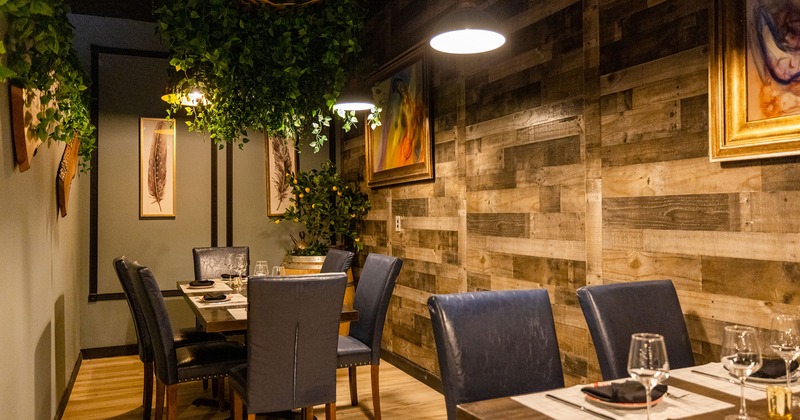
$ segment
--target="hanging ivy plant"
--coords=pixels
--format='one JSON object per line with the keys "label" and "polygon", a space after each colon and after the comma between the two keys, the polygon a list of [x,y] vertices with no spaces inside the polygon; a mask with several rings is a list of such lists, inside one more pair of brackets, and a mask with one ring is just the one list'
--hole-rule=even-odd
{"label": "hanging ivy plant", "polygon": [[38,123],[25,128],[29,133],[44,142],[50,139],[69,143],[76,134],[81,140],[79,151],[83,171],[88,170],[92,152],[97,148],[90,117],[87,85],[88,77],[80,68],[73,44],[73,28],[67,18],[69,7],[63,0],[0,0],[0,13],[7,15],[9,27],[5,39],[0,45],[0,54],[5,55],[5,65],[0,65],[0,82],[9,81],[29,91],[38,90],[41,95],[27,95],[27,106],[39,106]]}
{"label": "hanging ivy plant", "polygon": [[[189,124],[191,130],[207,133],[221,147],[226,143],[248,143],[247,129],[286,137],[307,138],[317,150],[325,138],[325,127],[329,124],[331,107],[344,83],[346,72],[360,50],[358,36],[362,30],[366,11],[361,0],[323,0],[311,2],[282,2],[276,1],[247,3],[235,0],[171,0],[156,10],[159,32],[171,53],[170,64],[185,75],[185,84],[197,87],[204,92],[208,104],[186,109],[191,117]],[[177,111],[181,105],[173,103],[171,111]]]}

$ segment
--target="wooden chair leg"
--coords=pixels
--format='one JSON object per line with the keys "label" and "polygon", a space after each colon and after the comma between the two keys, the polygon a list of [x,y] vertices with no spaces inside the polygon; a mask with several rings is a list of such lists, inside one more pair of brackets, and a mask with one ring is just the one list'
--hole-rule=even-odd
{"label": "wooden chair leg", "polygon": [[219,411],[224,411],[226,410],[225,389],[224,377],[214,379],[215,383],[217,383],[218,401],[218,405]]}
{"label": "wooden chair leg", "polygon": [[256,420],[256,415],[254,414],[248,414],[248,420]]}
{"label": "wooden chair leg", "polygon": [[379,365],[371,365],[371,384],[373,404],[374,420],[381,420],[380,402],[379,385]]}
{"label": "wooden chair leg", "polygon": [[325,405],[325,412],[326,420],[336,420],[336,406],[335,402],[332,402]]}
{"label": "wooden chair leg", "polygon": [[154,374],[154,361],[144,362],[143,391],[143,418],[150,420],[151,414],[153,390]]}
{"label": "wooden chair leg", "polygon": [[206,379],[205,378],[202,382],[203,386],[203,390],[207,390],[208,388],[208,380]]}
{"label": "wooden chair leg", "polygon": [[232,410],[234,420],[241,420],[243,412],[243,401],[241,397],[237,392],[233,391],[232,394],[233,405]]}
{"label": "wooden chair leg", "polygon": [[157,379],[156,382],[156,409],[155,420],[162,420],[163,418],[164,407],[165,385],[161,381]]}
{"label": "wooden chair leg", "polygon": [[178,384],[174,384],[166,386],[166,404],[167,420],[173,420],[177,419],[177,388]]}
{"label": "wooden chair leg", "polygon": [[313,406],[308,406],[310,407],[303,407],[301,410],[301,416],[302,420],[314,420],[313,411]]}
{"label": "wooden chair leg", "polygon": [[[213,378],[215,379],[212,379],[211,390],[212,388],[212,397],[216,398],[218,395],[219,389],[218,391],[218,386],[219,386],[217,378]],[[208,380],[204,380],[205,383]]]}
{"label": "wooden chair leg", "polygon": [[357,386],[356,367],[354,366],[348,368],[349,379],[349,383],[351,402],[352,406],[357,406],[358,404]]}

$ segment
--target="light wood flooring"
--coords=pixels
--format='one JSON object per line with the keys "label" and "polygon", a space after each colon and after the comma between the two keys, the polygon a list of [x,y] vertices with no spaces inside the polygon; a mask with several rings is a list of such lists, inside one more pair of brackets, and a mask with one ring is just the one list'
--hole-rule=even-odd
{"label": "light wood flooring", "polygon": [[[68,419],[142,419],[141,397],[143,368],[136,355],[83,361],[63,418]],[[382,415],[384,419],[446,419],[446,414],[443,395],[382,360],[380,374]],[[350,405],[347,370],[342,368],[337,371],[337,419],[373,419],[370,388],[369,367],[359,367],[358,374],[359,406],[355,407]],[[219,412],[216,408],[191,405],[198,397],[210,397],[210,390],[202,390],[202,382],[180,384],[178,392],[178,417],[182,419],[201,419],[206,420],[229,419],[230,411]],[[324,419],[324,406],[314,407],[316,419]]]}

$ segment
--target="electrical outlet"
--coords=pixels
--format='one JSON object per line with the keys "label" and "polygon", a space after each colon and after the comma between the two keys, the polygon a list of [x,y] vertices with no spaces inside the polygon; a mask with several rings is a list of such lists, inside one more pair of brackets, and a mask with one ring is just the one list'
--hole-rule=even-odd
{"label": "electrical outlet", "polygon": [[398,232],[402,230],[401,223],[401,218],[400,216],[396,216],[395,219],[395,231]]}

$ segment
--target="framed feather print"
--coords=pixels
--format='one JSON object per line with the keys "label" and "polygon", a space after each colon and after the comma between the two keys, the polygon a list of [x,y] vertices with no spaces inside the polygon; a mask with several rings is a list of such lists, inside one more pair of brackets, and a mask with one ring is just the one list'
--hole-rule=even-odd
{"label": "framed feather print", "polygon": [[297,164],[297,157],[294,139],[289,139],[265,134],[266,147],[267,213],[268,216],[277,216],[282,215],[290,204],[290,199],[292,195],[292,189],[291,180],[296,170]]}
{"label": "framed feather print", "polygon": [[140,170],[140,218],[166,218],[175,217],[175,121],[170,119],[140,118],[140,146],[139,150]]}

